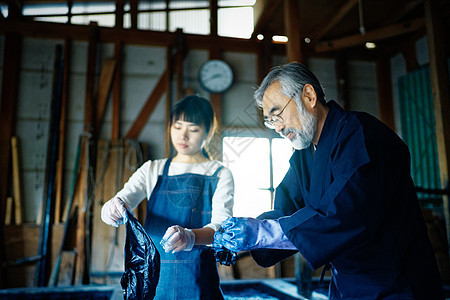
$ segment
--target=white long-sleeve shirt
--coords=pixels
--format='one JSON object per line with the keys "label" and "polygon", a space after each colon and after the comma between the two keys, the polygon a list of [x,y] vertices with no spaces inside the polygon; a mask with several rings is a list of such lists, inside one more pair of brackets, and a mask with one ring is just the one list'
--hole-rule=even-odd
{"label": "white long-sleeve shirt", "polygon": [[[150,201],[150,197],[157,182],[158,176],[163,174],[163,170],[167,159],[159,159],[145,162],[130,178],[123,188],[115,195],[124,201],[132,211],[136,208],[142,200],[147,199]],[[224,220],[232,215],[234,200],[234,183],[232,173],[228,168],[224,167],[217,175],[219,179],[215,192],[212,199],[212,212],[211,223],[204,227],[209,227],[217,231]],[[168,176],[181,175],[179,174],[190,173],[211,176],[222,164],[214,159],[203,163],[191,163],[171,162],[168,172]]]}

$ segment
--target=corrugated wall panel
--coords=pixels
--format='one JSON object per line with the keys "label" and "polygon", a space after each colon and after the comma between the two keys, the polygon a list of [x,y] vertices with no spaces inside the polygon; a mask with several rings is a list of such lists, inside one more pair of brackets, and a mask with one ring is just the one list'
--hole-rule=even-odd
{"label": "corrugated wall panel", "polygon": [[[403,139],[409,147],[411,152],[411,174],[416,186],[421,188],[436,189],[440,189],[440,179],[438,163],[436,135],[435,134],[435,125],[431,87],[430,80],[429,67],[426,66],[407,74],[399,78],[399,88],[400,114],[402,126]],[[418,193],[419,199],[427,199],[435,196],[422,193]]]}

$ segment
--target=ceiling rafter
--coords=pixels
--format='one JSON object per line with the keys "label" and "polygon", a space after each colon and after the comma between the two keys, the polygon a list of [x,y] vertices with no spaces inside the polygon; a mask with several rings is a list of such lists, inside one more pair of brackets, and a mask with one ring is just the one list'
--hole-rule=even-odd
{"label": "ceiling rafter", "polygon": [[255,15],[255,21],[254,30],[252,34],[252,38],[255,38],[257,34],[261,33],[264,29],[266,25],[275,14],[276,11],[281,8],[282,0],[257,0],[254,6]]}
{"label": "ceiling rafter", "polygon": [[326,21],[316,27],[318,28],[313,32],[309,38],[313,41],[319,41],[324,35],[344,18],[351,9],[357,5],[358,0],[343,0],[340,4],[336,5],[337,9],[332,11],[325,19]]}
{"label": "ceiling rafter", "polygon": [[324,52],[338,50],[348,48],[355,46],[362,45],[369,41],[373,42],[394,37],[419,30],[425,26],[425,22],[424,18],[417,18],[412,20],[379,28],[374,30],[368,31],[363,35],[359,34],[356,34],[332,40],[320,42],[315,47],[316,52]]}

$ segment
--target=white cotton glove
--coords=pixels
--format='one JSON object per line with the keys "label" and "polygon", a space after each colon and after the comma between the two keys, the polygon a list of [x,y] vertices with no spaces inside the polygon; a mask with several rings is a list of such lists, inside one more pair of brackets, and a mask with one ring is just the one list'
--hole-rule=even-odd
{"label": "white cotton glove", "polygon": [[166,253],[172,251],[172,253],[183,251],[191,251],[195,243],[195,235],[193,231],[189,229],[181,227],[177,225],[175,225],[168,228],[160,243],[163,247]]}
{"label": "white cotton glove", "polygon": [[101,210],[101,218],[103,222],[109,225],[116,227],[120,225],[125,224],[128,220],[126,212],[127,208],[125,203],[118,197],[114,197],[108,201],[104,204]]}

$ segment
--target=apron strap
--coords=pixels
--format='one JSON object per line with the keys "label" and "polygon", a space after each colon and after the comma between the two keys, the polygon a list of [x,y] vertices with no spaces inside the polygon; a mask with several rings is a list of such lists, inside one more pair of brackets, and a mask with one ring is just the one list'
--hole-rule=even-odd
{"label": "apron strap", "polygon": [[163,173],[162,175],[165,176],[169,175],[168,174],[169,167],[172,159],[172,157],[171,157],[169,158],[168,158],[164,166]]}
{"label": "apron strap", "polygon": [[322,270],[320,278],[318,285],[319,287],[324,286],[325,286],[324,280],[324,276],[326,272],[327,271],[331,269],[331,265],[332,264],[328,263],[326,264],[325,264]]}
{"label": "apron strap", "polygon": [[216,177],[220,170],[224,168],[224,166],[221,166],[218,168],[217,169],[212,176]]}

